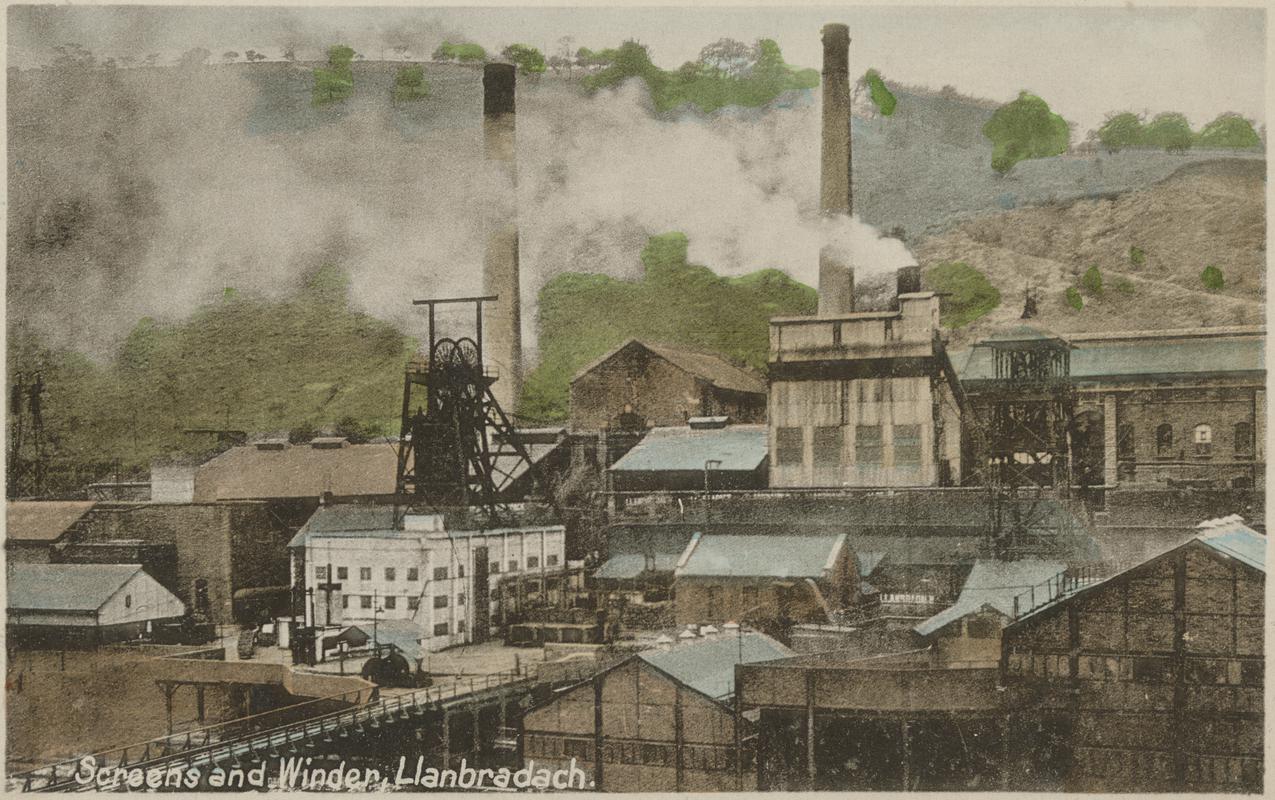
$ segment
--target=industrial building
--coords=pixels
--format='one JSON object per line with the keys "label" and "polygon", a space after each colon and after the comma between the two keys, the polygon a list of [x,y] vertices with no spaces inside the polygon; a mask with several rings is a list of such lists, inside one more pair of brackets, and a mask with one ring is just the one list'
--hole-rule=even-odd
{"label": "industrial building", "polygon": [[564,527],[554,524],[534,524],[492,529],[466,525],[459,515],[408,513],[396,506],[351,505],[321,506],[291,541],[293,584],[301,594],[306,625],[319,629],[356,623],[365,630],[380,620],[412,620],[419,628],[425,650],[434,651],[461,644],[487,641],[500,620],[502,591],[523,605],[539,602],[547,595],[547,585],[565,570]]}
{"label": "industrial building", "polygon": [[731,363],[721,355],[698,351],[686,347],[628,339],[622,344],[580,369],[572,379],[570,389],[570,416],[572,429],[576,431],[629,430],[685,425],[690,418],[724,416],[738,423],[764,423],[766,413],[766,383],[755,372]]}
{"label": "industrial building", "polygon": [[595,790],[616,792],[745,791],[757,789],[751,765],[754,744],[752,722],[737,715],[732,703],[736,670],[739,665],[763,663],[790,655],[792,651],[762,633],[735,631],[711,632],[706,639],[690,635],[690,642],[639,652],[528,711],[523,720],[524,760],[552,769],[566,767],[574,757],[578,765],[590,770]]}
{"label": "industrial building", "polygon": [[12,645],[43,649],[61,646],[92,646],[141,637],[157,623],[176,621],[185,614],[185,605],[136,564],[11,564],[7,571],[7,635]]}
{"label": "industrial building", "polygon": [[721,624],[729,621],[753,623],[764,629],[780,630],[797,622],[828,621],[835,612],[846,609],[857,596],[858,569],[845,535],[746,536],[696,533],[692,536],[675,569],[674,592],[675,617],[678,624]]}
{"label": "industrial building", "polygon": [[1102,582],[1069,581],[1038,587],[1036,608],[1024,608],[1003,633],[1005,682],[1031,687],[1040,697],[1026,714],[1042,721],[1041,731],[1059,764],[1061,787],[1071,791],[1143,791],[1260,792],[1263,787],[1265,539],[1234,516],[1202,522],[1194,539]]}
{"label": "industrial building", "polygon": [[613,492],[712,491],[766,489],[768,459],[767,428],[763,425],[728,425],[725,418],[692,418],[688,424],[653,428],[609,469]]}
{"label": "industrial building", "polygon": [[77,526],[95,505],[93,501],[11,501],[6,503],[5,551],[8,563],[48,563],[55,560],[54,551],[58,545],[74,539]]}

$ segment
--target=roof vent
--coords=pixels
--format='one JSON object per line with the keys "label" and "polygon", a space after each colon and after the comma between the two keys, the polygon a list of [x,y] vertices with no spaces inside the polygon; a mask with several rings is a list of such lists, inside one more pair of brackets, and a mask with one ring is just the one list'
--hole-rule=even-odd
{"label": "roof vent", "polygon": [[721,429],[727,427],[729,420],[729,416],[702,416],[688,418],[688,424],[691,429],[699,430],[708,429]]}
{"label": "roof vent", "polygon": [[267,451],[280,451],[284,450],[287,444],[287,440],[265,440],[257,442],[255,445],[258,450]]}
{"label": "roof vent", "polygon": [[723,624],[723,630],[727,632],[731,632],[738,631],[741,625],[733,621],[729,621]]}
{"label": "roof vent", "polygon": [[719,632],[717,628],[710,624],[711,625],[702,626],[700,629],[700,635],[706,637],[715,634]]}
{"label": "roof vent", "polygon": [[697,634],[692,630],[688,629],[682,631],[678,636],[679,639],[684,640],[694,639],[697,638]]}

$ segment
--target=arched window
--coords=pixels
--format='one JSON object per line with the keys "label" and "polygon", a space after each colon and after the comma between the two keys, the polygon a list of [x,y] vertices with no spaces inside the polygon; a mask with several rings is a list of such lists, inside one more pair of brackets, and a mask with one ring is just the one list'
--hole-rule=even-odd
{"label": "arched window", "polygon": [[1171,457],[1173,446],[1173,429],[1171,424],[1166,423],[1157,427],[1156,432],[1156,446],[1157,456],[1162,457]]}
{"label": "arched window", "polygon": [[1241,421],[1234,425],[1234,449],[1236,457],[1241,458],[1252,458],[1254,453],[1254,448],[1253,427],[1251,423]]}
{"label": "arched window", "polygon": [[1192,430],[1192,440],[1196,456],[1207,456],[1211,455],[1212,449],[1212,431],[1210,426],[1206,424],[1199,424]]}

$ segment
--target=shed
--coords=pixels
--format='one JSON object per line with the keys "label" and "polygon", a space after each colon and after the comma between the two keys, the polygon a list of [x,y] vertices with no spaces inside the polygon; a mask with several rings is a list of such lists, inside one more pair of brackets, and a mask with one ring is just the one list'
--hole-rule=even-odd
{"label": "shed", "polygon": [[23,641],[72,640],[95,643],[133,638],[142,634],[155,622],[178,619],[186,613],[183,603],[137,564],[17,564],[9,566],[7,587],[9,631]]}
{"label": "shed", "polygon": [[731,425],[718,428],[702,428],[686,426],[654,428],[610,469],[615,491],[689,491],[759,489],[767,486],[768,434],[765,425]]}

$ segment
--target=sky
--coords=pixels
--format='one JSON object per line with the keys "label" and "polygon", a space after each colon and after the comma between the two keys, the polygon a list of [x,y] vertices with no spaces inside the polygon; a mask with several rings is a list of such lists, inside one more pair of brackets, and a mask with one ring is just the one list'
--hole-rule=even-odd
{"label": "sky", "polygon": [[890,80],[936,88],[949,84],[966,94],[1007,102],[1024,88],[1041,96],[1083,133],[1098,126],[1109,111],[1181,111],[1196,128],[1223,112],[1233,111],[1264,124],[1266,25],[1264,8],[1135,7],[1131,5],[1101,8],[905,6],[597,7],[543,8],[513,7],[334,7],[330,8],[223,6],[10,6],[7,47],[10,66],[27,67],[50,61],[53,45],[74,41],[104,56],[158,52],[163,62],[192,47],[206,47],[214,53],[252,48],[277,58],[285,44],[295,44],[301,58],[315,58],[328,43],[343,41],[370,58],[393,57],[393,45],[406,42],[413,57],[425,58],[443,38],[466,38],[493,50],[518,41],[556,52],[563,36],[571,36],[570,46],[607,47],[632,37],[649,46],[657,64],[670,69],[695,58],[703,45],[725,36],[751,42],[762,37],[776,39],[790,63],[818,68],[820,59],[819,27],[826,22],[844,22],[851,28],[853,74],[874,67]]}

